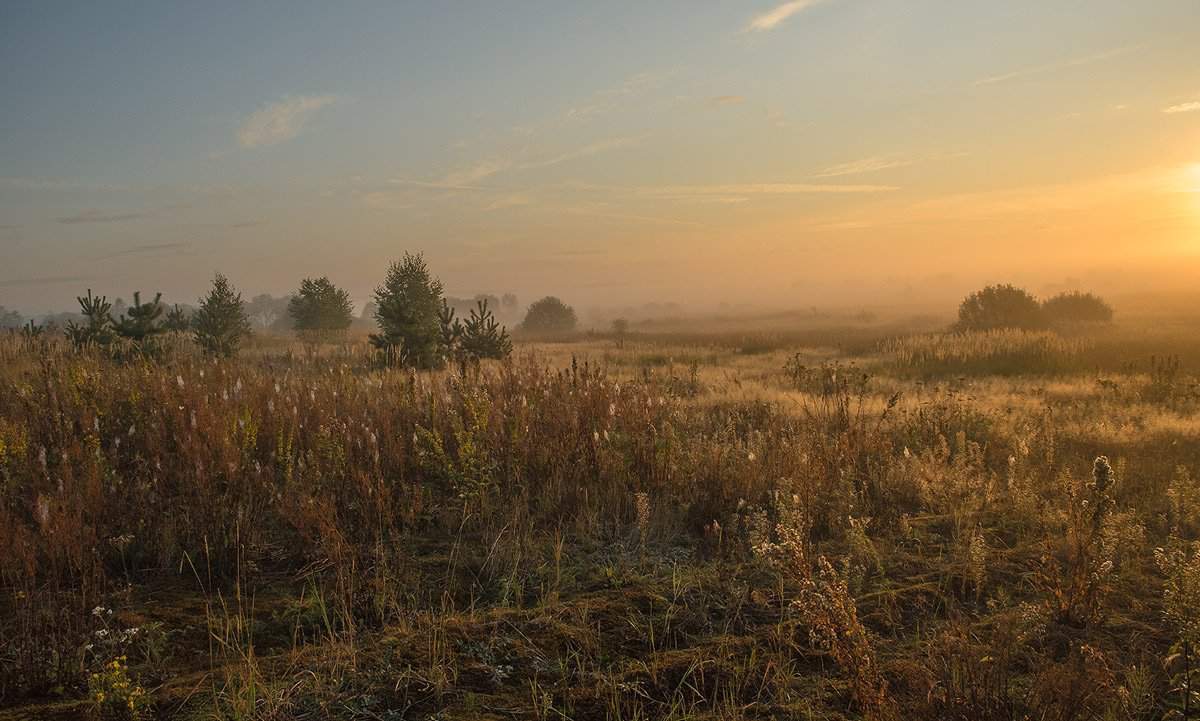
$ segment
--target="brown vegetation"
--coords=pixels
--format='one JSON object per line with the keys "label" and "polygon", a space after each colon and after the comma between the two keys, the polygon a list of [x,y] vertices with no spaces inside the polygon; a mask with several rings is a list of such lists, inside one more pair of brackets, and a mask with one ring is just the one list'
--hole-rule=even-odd
{"label": "brown vegetation", "polygon": [[[885,340],[856,357],[783,343],[747,355],[742,340],[713,337],[700,346],[647,338],[519,346],[511,359],[428,372],[379,367],[363,339],[313,352],[261,336],[232,361],[172,345],[156,359],[76,350],[58,336],[9,337],[0,353],[0,588],[0,703],[45,717],[298,718],[781,718],[1136,719],[1191,714],[1200,565],[1190,547],[1200,536],[1196,402],[1187,364],[1149,359],[1155,348],[1127,341],[1003,333]],[[988,370],[1007,348],[1024,359],[1003,376]],[[1126,361],[1096,356],[1098,343]]]}

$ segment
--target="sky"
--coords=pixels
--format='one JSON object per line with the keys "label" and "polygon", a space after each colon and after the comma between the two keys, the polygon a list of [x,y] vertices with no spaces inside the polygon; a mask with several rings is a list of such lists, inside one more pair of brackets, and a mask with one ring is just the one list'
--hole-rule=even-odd
{"label": "sky", "polygon": [[171,300],[194,301],[220,271],[246,294],[286,294],[305,277],[326,275],[364,300],[404,251],[422,252],[451,295],[514,291],[525,302],[550,293],[587,308],[652,302],[772,307],[933,301],[985,282],[1019,282],[1037,291],[1069,286],[1106,291],[1195,286],[1200,273],[1200,4],[1193,0],[979,0],[861,0],[585,2],[64,2],[0,3],[0,304],[29,314],[70,309],[86,287],[113,297],[161,291]]}

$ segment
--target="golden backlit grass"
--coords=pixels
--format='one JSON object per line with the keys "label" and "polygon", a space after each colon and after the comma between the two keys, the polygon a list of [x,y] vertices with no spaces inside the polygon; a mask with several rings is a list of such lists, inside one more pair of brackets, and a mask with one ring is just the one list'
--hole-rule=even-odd
{"label": "golden backlit grass", "polygon": [[0,348],[0,548],[0,704],[63,718],[113,706],[96,698],[137,698],[139,711],[177,718],[1156,718],[1179,704],[1179,646],[1193,641],[1179,615],[1163,616],[1164,599],[1187,592],[1188,555],[1155,558],[1200,539],[1198,405],[1188,365],[1148,361],[1160,349],[1122,337],[1083,340],[997,334],[987,337],[920,336],[856,347],[752,344],[731,336],[607,339],[519,345],[513,359],[459,373],[378,368],[361,341],[312,348],[262,337],[237,361],[207,361],[184,345],[156,362],[119,362],[49,341],[7,339]]}

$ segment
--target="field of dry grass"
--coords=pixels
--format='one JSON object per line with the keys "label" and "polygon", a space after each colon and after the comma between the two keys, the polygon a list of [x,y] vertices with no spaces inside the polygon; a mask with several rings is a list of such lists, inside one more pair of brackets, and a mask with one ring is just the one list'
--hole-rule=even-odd
{"label": "field of dry grass", "polygon": [[0,346],[0,704],[0,718],[327,719],[1147,719],[1196,717],[1196,646],[1200,636],[1200,395],[1196,383],[1196,328],[1184,325],[1149,333],[1131,325],[1084,337],[1013,333],[954,337],[882,326],[845,332],[687,333],[664,330],[556,343],[519,343],[512,359],[460,373],[377,368],[363,342],[314,349],[262,337],[236,361],[209,361],[182,346],[156,362],[116,361],[48,339],[5,339]]}

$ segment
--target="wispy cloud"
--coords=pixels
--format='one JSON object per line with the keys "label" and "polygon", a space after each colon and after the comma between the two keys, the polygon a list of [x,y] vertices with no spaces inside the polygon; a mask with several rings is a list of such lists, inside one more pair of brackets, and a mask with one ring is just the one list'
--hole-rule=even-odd
{"label": "wispy cloud", "polygon": [[718,95],[710,98],[708,102],[713,106],[724,106],[741,104],[745,102],[746,98],[740,95]]}
{"label": "wispy cloud", "polygon": [[903,158],[882,156],[874,156],[831,166],[814,175],[815,178],[834,177],[876,172],[888,169],[908,166],[913,164],[912,160]]}
{"label": "wispy cloud", "polygon": [[1200,101],[1194,101],[1170,106],[1163,109],[1162,113],[1173,114],[1200,111]]}
{"label": "wispy cloud", "polygon": [[674,226],[693,227],[704,227],[704,223],[693,220],[668,217],[626,213],[613,211],[605,204],[591,204],[589,205],[578,205],[559,208],[561,212],[572,214],[626,221]]}
{"label": "wispy cloud", "polygon": [[599,141],[547,158],[520,163],[514,166],[518,169],[528,169],[549,167],[573,160],[596,155],[609,151],[629,147],[641,142],[642,137],[616,137]]}
{"label": "wispy cloud", "polygon": [[74,214],[57,218],[57,222],[67,224],[100,223],[117,222],[135,220],[145,217],[142,213],[131,212],[119,213],[108,213],[95,209],[87,209]]}
{"label": "wispy cloud", "polygon": [[632,97],[639,96],[662,85],[673,73],[669,72],[642,72],[629,77],[616,86],[597,91],[582,102],[569,107],[558,117],[551,121],[551,125],[558,125],[566,122],[587,119],[613,110]]}
{"label": "wispy cloud", "polygon": [[597,155],[609,151],[632,146],[640,142],[643,137],[616,137],[595,142],[551,156],[522,160],[499,158],[490,158],[465,168],[451,172],[436,181],[428,182],[395,180],[391,182],[442,189],[480,190],[478,183],[497,174],[512,170],[527,170],[551,167],[574,160]]}
{"label": "wispy cloud", "polygon": [[142,244],[96,257],[95,260],[106,260],[124,257],[149,254],[153,254],[183,249],[191,245],[187,242],[170,242],[168,243]]}
{"label": "wispy cloud", "polygon": [[497,198],[484,207],[484,211],[492,211],[510,208],[532,205],[535,200],[530,196],[523,193],[510,193]]}
{"label": "wispy cloud", "polygon": [[700,196],[742,197],[756,195],[838,194],[873,193],[888,192],[898,190],[897,186],[880,185],[807,184],[803,183],[757,183],[752,184],[694,185],[660,186],[639,188],[638,192],[643,195],[658,197],[683,199]]}
{"label": "wispy cloud", "polygon": [[20,287],[44,285],[87,282],[94,279],[92,277],[84,276],[49,276],[45,277],[31,277],[0,280],[0,287]]}
{"label": "wispy cloud", "polygon": [[236,134],[241,147],[252,148],[274,144],[295,138],[303,129],[306,123],[320,110],[334,103],[337,98],[332,95],[309,95],[291,97],[265,105],[250,115],[242,124]]}
{"label": "wispy cloud", "polygon": [[398,210],[411,208],[412,204],[406,201],[396,194],[379,191],[373,191],[361,195],[361,201],[367,207],[376,210]]}
{"label": "wispy cloud", "polygon": [[823,0],[793,0],[779,5],[768,11],[752,18],[743,30],[747,32],[772,30],[791,17],[820,3]]}
{"label": "wispy cloud", "polygon": [[1137,46],[1126,46],[1106,51],[1029,68],[1025,68],[997,75],[981,78],[971,83],[972,86],[983,86],[1001,83],[1009,81],[1087,65],[1110,59],[1133,50]]}
{"label": "wispy cloud", "polygon": [[488,159],[466,168],[450,172],[441,179],[432,183],[428,183],[429,186],[447,189],[465,189],[485,179],[512,167],[512,163],[506,160],[498,159]]}
{"label": "wispy cloud", "polygon": [[81,180],[6,176],[8,177],[0,177],[0,187],[4,187],[22,190],[57,190],[61,191],[80,190],[118,192],[131,190],[133,186],[114,184],[88,183]]}

